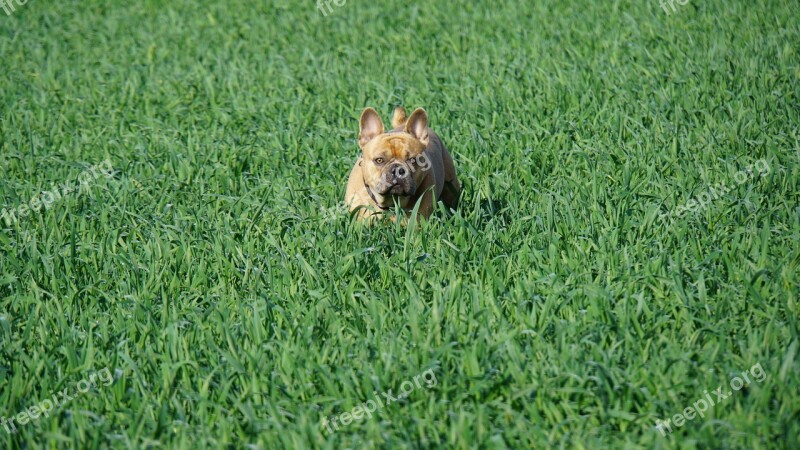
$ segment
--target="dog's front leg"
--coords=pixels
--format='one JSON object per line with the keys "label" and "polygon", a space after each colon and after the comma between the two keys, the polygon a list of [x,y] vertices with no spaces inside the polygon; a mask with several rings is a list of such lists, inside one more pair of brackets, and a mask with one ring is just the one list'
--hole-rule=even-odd
{"label": "dog's front leg", "polygon": [[[419,204],[418,213],[418,221],[422,218],[426,219],[430,217],[433,212],[435,203],[435,195],[432,187],[426,190],[423,194],[420,200],[418,200]],[[410,220],[413,210],[406,210],[406,218]]]}

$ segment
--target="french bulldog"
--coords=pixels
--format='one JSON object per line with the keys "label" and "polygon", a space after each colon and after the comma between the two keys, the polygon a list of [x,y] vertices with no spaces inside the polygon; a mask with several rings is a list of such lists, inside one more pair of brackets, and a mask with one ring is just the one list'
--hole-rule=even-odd
{"label": "french bulldog", "polygon": [[397,204],[409,217],[416,204],[420,202],[418,213],[421,217],[428,218],[434,210],[437,201],[441,200],[447,208],[457,208],[460,188],[452,158],[441,140],[428,126],[428,115],[424,109],[418,108],[408,118],[404,107],[397,107],[394,112],[392,123],[393,129],[385,133],[383,122],[374,108],[366,108],[361,114],[358,140],[361,152],[350,174],[345,196],[345,201],[351,212],[358,210],[358,219],[371,219],[383,212],[393,210]]}

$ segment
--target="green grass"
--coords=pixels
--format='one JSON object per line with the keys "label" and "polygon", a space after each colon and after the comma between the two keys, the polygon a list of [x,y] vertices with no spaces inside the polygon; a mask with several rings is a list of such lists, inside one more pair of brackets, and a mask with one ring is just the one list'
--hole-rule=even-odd
{"label": "green grass", "polygon": [[[0,428],[2,448],[556,448],[800,448],[799,278],[800,266],[800,29],[795,1],[693,1],[667,16],[656,2],[349,1],[324,18],[311,1],[144,2],[30,0],[8,17],[0,9],[0,208],[17,208],[108,158],[115,172],[16,222],[0,221],[0,416],[11,417],[106,367],[117,376],[111,386],[98,386],[12,435]],[[395,104],[426,108],[437,131],[451,150],[464,189],[460,211],[440,214],[416,228],[384,223],[367,229],[339,210],[349,169],[357,155],[357,120],[362,107],[375,106],[386,119]],[[767,376],[664,437],[655,428],[656,420],[669,418],[757,363]],[[331,434],[322,429],[322,418],[342,414],[430,369],[437,383]],[[695,213],[663,218],[719,182],[734,188]],[[770,173],[735,184],[736,173],[762,159]]]}

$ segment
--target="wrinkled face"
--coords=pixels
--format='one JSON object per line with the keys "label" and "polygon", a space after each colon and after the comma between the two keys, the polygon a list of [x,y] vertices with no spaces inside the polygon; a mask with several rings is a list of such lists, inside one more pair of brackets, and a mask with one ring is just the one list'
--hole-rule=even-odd
{"label": "wrinkled face", "polygon": [[382,123],[374,110],[368,108],[362,115],[359,139],[362,150],[362,159],[361,166],[365,184],[369,187],[373,199],[381,208],[392,208],[396,201],[403,209],[412,206],[409,201],[416,193],[417,189],[431,168],[431,163],[424,152],[428,144],[427,125],[427,117],[423,111],[412,114],[405,126],[404,130],[384,134]]}
{"label": "wrinkled face", "polygon": [[375,200],[383,207],[392,207],[396,199],[403,208],[407,206],[409,198],[413,196],[430,168],[430,164],[423,152],[426,148],[417,139],[406,133],[390,133],[375,138],[365,146],[362,152],[362,166],[365,182],[371,189]]}

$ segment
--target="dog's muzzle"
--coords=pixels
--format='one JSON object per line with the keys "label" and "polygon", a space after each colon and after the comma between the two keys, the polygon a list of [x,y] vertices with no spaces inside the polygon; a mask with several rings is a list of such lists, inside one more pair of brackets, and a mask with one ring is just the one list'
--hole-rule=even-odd
{"label": "dog's muzzle", "polygon": [[411,170],[406,166],[400,163],[396,163],[388,167],[382,178],[381,189],[378,191],[383,195],[409,196],[414,194],[416,187]]}

